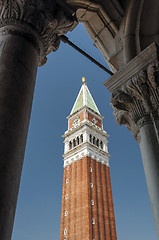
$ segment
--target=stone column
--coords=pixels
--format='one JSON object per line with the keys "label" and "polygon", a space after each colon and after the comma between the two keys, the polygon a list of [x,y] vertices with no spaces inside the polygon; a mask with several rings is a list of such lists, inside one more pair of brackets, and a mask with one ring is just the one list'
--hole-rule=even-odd
{"label": "stone column", "polygon": [[105,82],[105,85],[112,94],[111,103],[114,110],[114,115],[118,124],[120,125],[125,124],[127,128],[131,131],[135,138],[138,142],[140,147],[145,173],[148,189],[156,230],[158,239],[159,239],[159,60],[158,51],[159,49],[157,45],[153,43],[130,62],[122,70],[118,72],[113,76]]}
{"label": "stone column", "polygon": [[55,1],[45,0],[0,0],[0,240],[10,240],[11,238],[17,199],[23,162],[26,141],[30,116],[37,69],[38,65],[43,65],[46,61],[46,55],[53,51],[57,50],[60,42],[58,37],[60,34],[64,34],[74,26],[74,20],[71,11],[66,10],[59,5],[55,4]]}

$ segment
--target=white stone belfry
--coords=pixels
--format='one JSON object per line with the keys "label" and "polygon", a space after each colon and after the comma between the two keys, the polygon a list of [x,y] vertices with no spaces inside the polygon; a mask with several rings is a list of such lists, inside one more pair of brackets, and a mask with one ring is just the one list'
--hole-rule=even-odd
{"label": "white stone belfry", "polygon": [[65,144],[64,151],[64,167],[73,163],[85,156],[88,156],[105,165],[109,166],[109,157],[107,143],[108,134],[103,130],[102,117],[93,99],[85,81],[84,81],[78,95],[70,114],[67,118],[68,118],[68,129],[63,136],[65,138],[64,143]]}

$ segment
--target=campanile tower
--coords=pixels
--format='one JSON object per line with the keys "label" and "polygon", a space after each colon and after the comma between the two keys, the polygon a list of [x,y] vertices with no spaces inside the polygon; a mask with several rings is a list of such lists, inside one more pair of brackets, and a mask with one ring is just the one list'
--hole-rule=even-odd
{"label": "campanile tower", "polygon": [[62,196],[61,222],[60,233],[60,240],[117,240],[112,194],[109,167],[109,155],[107,145],[108,134],[103,129],[102,117],[89,91],[84,78],[83,79],[83,83],[68,119],[68,128],[63,137],[65,138],[64,161],[63,189]]}

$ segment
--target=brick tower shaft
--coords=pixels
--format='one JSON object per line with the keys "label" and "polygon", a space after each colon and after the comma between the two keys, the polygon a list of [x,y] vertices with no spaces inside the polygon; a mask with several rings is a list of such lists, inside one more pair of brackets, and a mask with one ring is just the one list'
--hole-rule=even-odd
{"label": "brick tower shaft", "polygon": [[61,217],[60,240],[117,240],[116,233],[114,211],[109,167],[109,156],[107,146],[107,134],[103,129],[102,121],[103,117],[101,116],[97,107],[87,87],[86,83],[83,84],[77,98],[70,115],[68,118],[68,131],[65,132],[64,136],[65,140],[64,167],[63,183],[62,202]]}

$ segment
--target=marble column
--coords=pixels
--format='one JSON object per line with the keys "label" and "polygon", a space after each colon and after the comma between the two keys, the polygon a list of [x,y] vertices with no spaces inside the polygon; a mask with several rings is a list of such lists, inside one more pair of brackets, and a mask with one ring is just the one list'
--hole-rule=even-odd
{"label": "marble column", "polygon": [[158,239],[159,239],[159,58],[158,53],[159,47],[154,43],[153,43],[125,66],[122,70],[118,72],[113,76],[105,82],[105,85],[112,94],[111,100],[111,104],[114,110],[114,115],[118,124],[120,125],[125,124],[127,128],[131,131],[135,138],[138,142],[140,147],[145,173],[148,189],[155,225],[156,230]]}
{"label": "marble column", "polygon": [[30,116],[36,76],[37,67],[43,65],[46,61],[46,57],[51,51],[55,51],[58,49],[60,42],[58,36],[65,33],[73,28],[75,20],[74,21],[72,12],[56,4],[55,1],[33,0],[32,1],[26,0],[6,0],[4,1],[0,0],[0,240],[10,240],[11,237],[19,188],[22,167]]}

